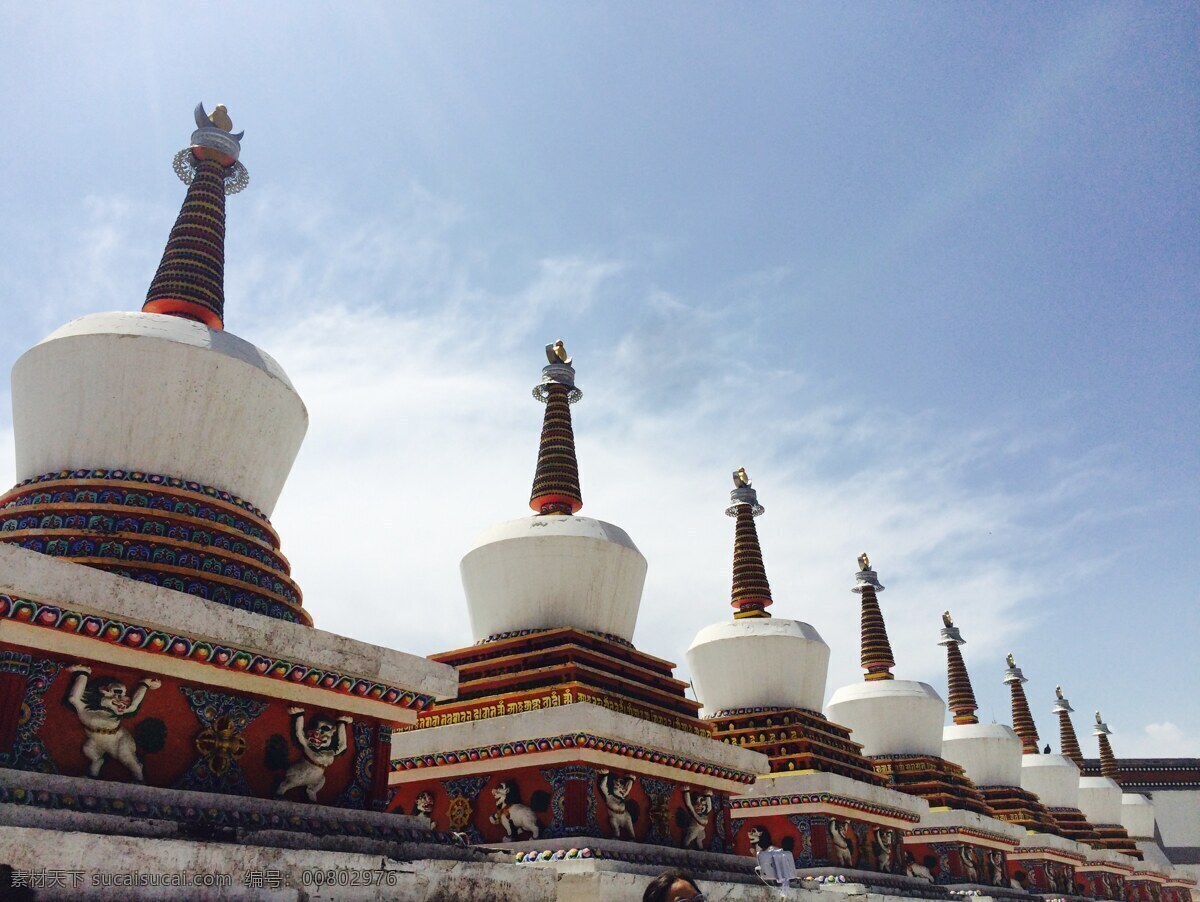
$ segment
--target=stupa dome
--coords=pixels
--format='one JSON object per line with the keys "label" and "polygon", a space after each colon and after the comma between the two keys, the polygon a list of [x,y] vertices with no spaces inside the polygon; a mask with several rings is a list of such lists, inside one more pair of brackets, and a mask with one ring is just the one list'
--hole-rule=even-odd
{"label": "stupa dome", "polygon": [[705,705],[704,713],[707,717],[721,710],[757,707],[801,708],[819,713],[824,696],[830,648],[811,625],[795,620],[776,618],[756,618],[716,623],[702,628],[687,651],[687,661],[697,698]]}
{"label": "stupa dome", "polygon": [[978,786],[1021,786],[1021,741],[1014,731],[1006,725],[996,723],[990,724],[970,724],[954,724],[944,727],[942,753],[944,758],[963,767],[966,774]]}
{"label": "stupa dome", "polygon": [[623,530],[609,523],[575,515],[534,516],[505,522],[485,531],[461,561],[460,567],[473,636],[476,641],[516,631],[573,627],[632,641],[648,562]]}
{"label": "stupa dome", "polygon": [[1073,761],[1061,754],[1027,754],[1022,756],[1020,787],[1036,794],[1048,808],[1079,808],[1079,769]]}
{"label": "stupa dome", "polygon": [[1153,802],[1145,796],[1138,793],[1123,793],[1121,800],[1121,815],[1119,823],[1125,827],[1130,837],[1136,840],[1153,840],[1155,825],[1155,810]]}
{"label": "stupa dome", "polygon": [[19,358],[12,371],[13,418],[18,482],[58,471],[101,468],[129,470],[178,477],[226,491],[271,515],[305,435],[308,418],[303,402],[276,360],[236,335],[179,316],[136,312],[92,314],[64,325]]}
{"label": "stupa dome", "polygon": [[850,684],[835,691],[825,709],[828,719],[851,729],[854,742],[862,743],[862,754],[872,757],[891,755],[924,755],[940,757],[942,753],[942,735],[946,704],[928,683],[895,679]]}

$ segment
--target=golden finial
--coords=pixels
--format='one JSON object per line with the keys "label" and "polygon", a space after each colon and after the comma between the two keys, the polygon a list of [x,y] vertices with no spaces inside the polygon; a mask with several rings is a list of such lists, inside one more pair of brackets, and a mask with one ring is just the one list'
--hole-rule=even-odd
{"label": "golden finial", "polygon": [[556,341],[551,345],[546,345],[546,350],[547,358],[550,364],[558,364],[571,365],[572,359],[567,353],[562,339]]}
{"label": "golden finial", "polygon": [[744,467],[742,467],[732,473],[735,488],[751,487],[751,481]]}
{"label": "golden finial", "polygon": [[871,569],[871,566],[869,558],[866,552],[864,552],[858,556],[858,563],[861,571],[867,571]]}
{"label": "golden finial", "polygon": [[1098,709],[1095,713],[1095,719],[1097,724],[1104,724],[1101,716],[1101,713]]}
{"label": "golden finial", "polygon": [[1008,666],[1011,668],[1016,668],[1014,657],[1012,653],[1009,653],[1006,658]]}
{"label": "golden finial", "polygon": [[1056,685],[1055,690],[1056,696],[1059,700],[1063,700],[1064,698],[1061,685]]}
{"label": "golden finial", "polygon": [[216,127],[226,132],[231,132],[233,125],[232,121],[228,114],[226,106],[222,104],[218,104],[208,118],[211,123]]}
{"label": "golden finial", "polygon": [[943,622],[945,627],[952,628],[954,624],[951,615],[948,610],[943,612],[942,616]]}

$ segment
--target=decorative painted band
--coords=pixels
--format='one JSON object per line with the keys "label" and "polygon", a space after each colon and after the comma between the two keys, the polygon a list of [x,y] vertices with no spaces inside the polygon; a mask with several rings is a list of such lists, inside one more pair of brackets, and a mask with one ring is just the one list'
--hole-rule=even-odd
{"label": "decorative painted band", "polygon": [[225,527],[232,533],[248,536],[274,549],[279,547],[279,537],[271,525],[236,506],[184,488],[165,488],[128,482],[87,479],[67,479],[14,488],[0,498],[0,509],[12,513],[29,509],[55,509],[65,505],[89,505],[114,506],[127,511],[150,511],[152,516],[167,516],[177,521],[188,518]]}
{"label": "decorative painted band", "polygon": [[355,677],[266,656],[231,646],[210,644],[187,637],[64,609],[45,603],[0,594],[0,620],[7,619],[96,639],[129,648],[289,682],[379,701],[398,707],[420,711],[432,704],[433,697]]}
{"label": "decorative painted band", "polygon": [[[522,629],[520,630],[508,631],[491,635],[473,644],[477,646],[508,639],[538,634],[553,631],[549,629]],[[596,631],[583,631],[598,637],[630,648],[635,648],[631,642],[619,636]]]}
{"label": "decorative painted band", "polygon": [[717,766],[648,748],[584,733],[574,733],[438,753],[394,759],[390,770],[396,772],[431,767],[439,767],[480,760],[498,759],[526,754],[567,749],[591,749],[620,755],[707,776],[712,776],[748,785],[756,780],[754,774]]}
{"label": "decorative painted band", "polygon": [[230,555],[215,553],[202,546],[191,546],[167,539],[116,534],[99,537],[64,529],[24,531],[0,529],[0,540],[51,556],[70,558],[76,562],[97,566],[122,564],[161,573],[174,569],[180,575],[237,586],[244,584],[250,591],[276,597],[278,601],[298,607],[302,604],[299,590],[289,575],[253,566]]}
{"label": "decorative painted band", "polygon": [[1066,850],[1049,847],[1026,847],[1022,846],[1009,853],[1010,860],[1024,859],[1028,857],[1053,856],[1069,859],[1081,864],[1086,861],[1086,855],[1080,854]]}
{"label": "decorative painted band", "polygon": [[23,511],[18,507],[0,509],[0,532],[17,532],[28,531],[42,534],[50,530],[85,531],[107,535],[152,536],[158,541],[171,540],[180,546],[212,547],[224,552],[246,558],[271,569],[287,574],[289,570],[285,557],[263,540],[243,534],[239,536],[226,533],[208,522],[174,514],[131,514],[128,508],[112,504],[68,504],[39,504],[33,511]]}
{"label": "decorative painted band", "polygon": [[720,710],[704,718],[709,720],[748,715],[798,710],[793,707],[767,706],[751,707]]}
{"label": "decorative painted band", "polygon": [[900,809],[870,803],[860,800],[829,793],[812,793],[758,798],[743,797],[731,799],[730,806],[731,810],[756,809],[789,805],[812,804],[830,804],[853,809],[862,812],[904,820],[916,823],[920,820],[919,815]]}
{"label": "decorative painted band", "polygon": [[18,483],[14,490],[37,483],[59,480],[107,479],[145,483],[167,487],[185,489],[203,494],[237,506],[253,514],[264,521],[270,523],[265,514],[251,503],[220,489],[180,478],[120,469],[79,469],[73,471],[65,470],[35,476]]}
{"label": "decorative painted band", "polygon": [[1007,835],[1003,835],[979,829],[960,826],[914,828],[907,832],[906,837],[934,836],[939,835],[969,836],[984,840],[1003,843],[1015,847],[1019,846],[1019,841]]}
{"label": "decorative painted band", "polygon": [[189,594],[242,610],[308,626],[312,625],[311,616],[302,609],[254,592],[247,586],[245,590],[227,586],[211,586],[199,572],[191,576],[178,573],[161,573],[151,569],[134,570],[117,562],[92,562],[91,566],[134,580]]}

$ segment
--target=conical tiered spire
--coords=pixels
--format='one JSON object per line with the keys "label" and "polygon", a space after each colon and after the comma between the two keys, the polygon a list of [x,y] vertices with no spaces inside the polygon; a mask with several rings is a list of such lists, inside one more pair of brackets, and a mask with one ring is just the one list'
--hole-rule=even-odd
{"label": "conical tiered spire", "polygon": [[232,124],[223,105],[218,105],[211,117],[205,115],[202,103],[194,110],[197,128],[192,137],[192,145],[177,154],[173,163],[176,173],[189,187],[178,217],[170,233],[164,254],[148,291],[142,312],[168,314],[199,321],[214,329],[223,329],[225,209],[225,195],[240,192],[248,182],[248,174],[238,159],[242,134],[231,135]]}
{"label": "conical tiered spire", "polygon": [[1063,755],[1073,761],[1082,769],[1084,760],[1070,716],[1074,709],[1070,705],[1068,700],[1063,695],[1061,686],[1056,686],[1056,701],[1052,710],[1058,715],[1060,731],[1060,748]]}
{"label": "conical tiered spire", "polygon": [[736,610],[734,619],[771,617],[765,608],[773,603],[754,519],[766,510],[758,502],[756,493],[743,467],[733,473],[735,489],[730,493],[731,504],[726,511],[726,515],[736,518],[731,603]]}
{"label": "conical tiered spire", "polygon": [[890,669],[896,665],[877,598],[877,591],[883,591],[884,587],[879,583],[876,572],[871,567],[868,556],[865,552],[858,557],[859,571],[856,575],[856,584],[851,591],[861,595],[861,665],[866,672],[864,678],[868,681],[895,679]]}
{"label": "conical tiered spire", "polygon": [[1100,712],[1096,710],[1095,715],[1096,724],[1092,733],[1098,737],[1100,753],[1100,768],[1101,776],[1115,780],[1119,778],[1119,769],[1108,737],[1111,732],[1106,723],[1102,720]]}
{"label": "conical tiered spire", "polygon": [[543,368],[542,380],[533,390],[533,397],[546,405],[538,457],[529,507],[540,515],[556,514],[567,515],[576,513],[582,506],[578,466],[572,426],[570,407],[582,397],[582,391],[575,387],[572,360],[567,354],[563,341],[546,346],[548,365]]}
{"label": "conical tiered spire", "polygon": [[1039,737],[1028,704],[1022,684],[1027,681],[1020,668],[1016,667],[1013,655],[1009,653],[1007,657],[1008,668],[1005,673],[1003,681],[1009,684],[1011,688],[1013,729],[1021,739],[1023,754],[1039,754]]}
{"label": "conical tiered spire", "polygon": [[958,645],[965,643],[958,628],[954,626],[950,611],[945,611],[942,616],[944,625],[939,643],[947,648],[948,685],[949,693],[948,708],[952,712],[954,724],[978,724],[978,718],[975,713],[978,707],[968,673]]}

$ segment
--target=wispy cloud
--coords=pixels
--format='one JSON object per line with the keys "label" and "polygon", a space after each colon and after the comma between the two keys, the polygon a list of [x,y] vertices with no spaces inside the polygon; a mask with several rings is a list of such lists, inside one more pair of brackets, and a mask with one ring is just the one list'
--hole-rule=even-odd
{"label": "wispy cloud", "polygon": [[[834,649],[829,688],[857,679],[857,598],[849,593],[856,553],[870,550],[890,591],[882,597],[902,676],[942,683],[941,650],[934,644],[941,610],[952,609],[969,637],[972,659],[987,668],[1042,616],[1032,603],[1095,564],[1084,554],[1062,555],[1067,536],[1052,524],[1093,515],[1086,490],[1105,474],[1102,456],[1090,468],[1043,466],[1015,488],[989,477],[998,462],[1036,454],[1043,439],[1011,424],[959,425],[931,412],[903,413],[834,395],[801,366],[757,346],[745,306],[715,306],[636,281],[637,259],[602,252],[496,260],[511,248],[481,241],[471,253],[457,252],[470,217],[411,186],[389,220],[357,221],[338,208],[267,194],[234,223],[244,233],[229,262],[228,323],[281,361],[309,407],[312,428],[274,517],[310,610],[321,627],[424,655],[471,642],[456,565],[475,535],[496,521],[525,515],[542,410],[528,396],[541,368],[541,343],[563,336],[574,353],[585,400],[575,411],[586,514],[625,527],[651,562],[637,640],[647,651],[679,661],[698,629],[728,615],[732,526],[723,516],[732,468],[747,466],[769,511],[760,528],[778,615],[811,621]],[[97,306],[137,309],[127,296],[147,262],[120,249],[154,240],[126,200],[92,201],[71,246],[87,245],[78,266],[107,272]],[[757,285],[764,306],[785,284],[770,271],[733,277],[731,291]]]}

